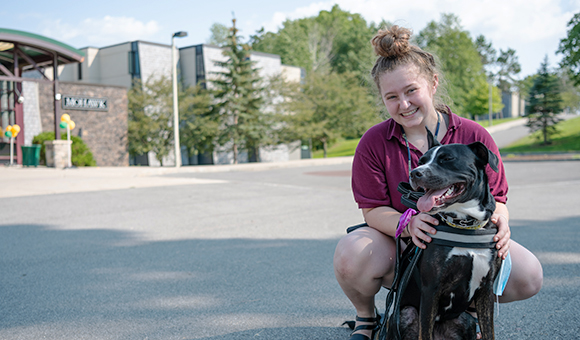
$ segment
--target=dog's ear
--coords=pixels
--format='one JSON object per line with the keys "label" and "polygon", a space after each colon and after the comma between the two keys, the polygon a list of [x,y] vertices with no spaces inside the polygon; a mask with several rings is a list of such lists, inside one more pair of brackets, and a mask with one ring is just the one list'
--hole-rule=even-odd
{"label": "dog's ear", "polygon": [[489,164],[492,169],[496,172],[498,172],[498,166],[499,160],[497,156],[486,147],[483,143],[479,142],[475,142],[468,145],[468,146],[476,156],[480,160],[484,163],[482,165]]}
{"label": "dog's ear", "polygon": [[430,128],[425,127],[427,131],[427,137],[428,145],[428,149],[430,149],[436,146],[440,146],[441,145],[438,141],[433,135],[429,129]]}

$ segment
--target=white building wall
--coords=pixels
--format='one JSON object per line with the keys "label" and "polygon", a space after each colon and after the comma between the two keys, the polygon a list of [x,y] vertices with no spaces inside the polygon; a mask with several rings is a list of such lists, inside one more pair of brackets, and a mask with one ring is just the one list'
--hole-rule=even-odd
{"label": "white building wall", "polygon": [[208,88],[212,88],[211,81],[217,79],[218,75],[214,73],[223,71],[223,69],[215,64],[216,61],[223,62],[227,61],[227,57],[222,54],[222,50],[220,47],[212,45],[203,45],[203,54],[205,70],[205,74]]}
{"label": "white building wall", "polygon": [[[140,68],[141,78],[144,83],[151,79],[160,79],[162,76],[170,80],[172,75],[171,54],[171,45],[162,45],[143,42],[139,42],[138,46],[140,63]],[[178,58],[180,54],[176,53],[176,57]]]}
{"label": "white building wall", "polygon": [[259,69],[258,73],[262,79],[266,80],[273,76],[277,75],[281,73],[281,61],[280,56],[272,54],[261,53],[257,52],[253,52],[250,57],[250,60],[256,62],[255,66]]}
{"label": "white building wall", "polygon": [[296,66],[282,65],[281,66],[281,71],[282,75],[286,81],[293,82],[300,82],[302,79],[302,68]]}
{"label": "white building wall", "polygon": [[99,49],[93,47],[89,47],[82,50],[85,54],[85,59],[82,64],[82,78],[80,81],[84,83],[92,83],[101,84],[101,71],[99,53]]}
{"label": "white building wall", "polygon": [[42,132],[42,128],[39,104],[38,83],[34,82],[28,82],[24,81],[22,84],[22,95],[24,99],[23,105],[24,117],[24,146],[31,146],[34,137]]}
{"label": "white building wall", "polygon": [[129,73],[129,53],[131,50],[131,43],[126,43],[117,45],[100,49],[98,61],[99,61],[100,77],[101,81],[99,81],[100,84],[122,86],[127,87],[131,87],[132,83],[132,79]]}

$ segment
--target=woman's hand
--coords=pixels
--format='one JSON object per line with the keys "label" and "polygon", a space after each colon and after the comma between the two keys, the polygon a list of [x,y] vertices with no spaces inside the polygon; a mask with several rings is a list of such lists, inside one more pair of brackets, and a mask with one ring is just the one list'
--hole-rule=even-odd
{"label": "woman's hand", "polygon": [[491,221],[497,225],[498,231],[494,237],[494,241],[497,242],[496,247],[498,250],[498,257],[505,259],[509,250],[510,246],[510,242],[511,232],[509,226],[508,220],[506,216],[502,214],[494,213],[491,217]]}
{"label": "woman's hand", "polygon": [[424,242],[428,243],[432,241],[431,237],[425,234],[428,233],[433,235],[438,231],[431,225],[438,225],[439,221],[433,217],[424,213],[420,213],[412,217],[403,235],[407,237],[412,237],[412,240],[415,245],[422,249],[426,249]]}

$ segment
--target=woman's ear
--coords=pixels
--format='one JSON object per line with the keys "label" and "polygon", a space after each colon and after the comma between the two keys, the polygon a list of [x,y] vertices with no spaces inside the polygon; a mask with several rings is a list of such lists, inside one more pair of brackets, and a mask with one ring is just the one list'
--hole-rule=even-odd
{"label": "woman's ear", "polygon": [[439,83],[438,76],[437,74],[434,74],[433,79],[433,86],[432,91],[433,89],[432,93],[435,94]]}

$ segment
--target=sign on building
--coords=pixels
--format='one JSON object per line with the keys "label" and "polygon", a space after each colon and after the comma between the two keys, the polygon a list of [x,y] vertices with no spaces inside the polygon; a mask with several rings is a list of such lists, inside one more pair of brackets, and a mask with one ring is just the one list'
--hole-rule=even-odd
{"label": "sign on building", "polygon": [[64,95],[62,99],[62,109],[84,110],[99,111],[108,111],[108,98],[92,98],[73,96],[68,96]]}

